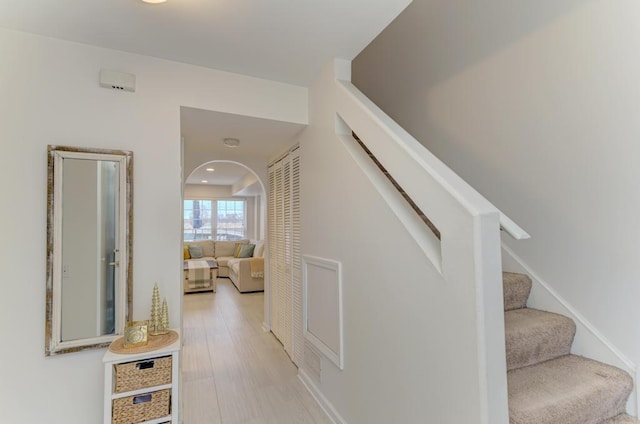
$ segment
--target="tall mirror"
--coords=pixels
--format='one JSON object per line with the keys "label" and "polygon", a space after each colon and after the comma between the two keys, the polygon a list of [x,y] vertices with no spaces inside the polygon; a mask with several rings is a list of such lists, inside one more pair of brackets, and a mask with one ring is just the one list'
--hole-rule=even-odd
{"label": "tall mirror", "polygon": [[124,324],[132,314],[132,152],[100,149],[88,149],[60,146],[48,146],[48,179],[46,329],[45,354],[51,355],[107,346],[123,332]]}

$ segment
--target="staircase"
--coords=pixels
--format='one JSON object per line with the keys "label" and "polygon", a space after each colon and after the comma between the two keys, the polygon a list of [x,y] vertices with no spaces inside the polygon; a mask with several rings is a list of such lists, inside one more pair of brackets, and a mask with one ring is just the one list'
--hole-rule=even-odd
{"label": "staircase", "polygon": [[631,377],[620,369],[570,353],[576,329],[575,323],[568,317],[525,307],[532,287],[530,278],[524,274],[503,273],[506,350],[510,424],[610,424],[639,423],[636,419],[625,414],[625,404],[634,384]]}

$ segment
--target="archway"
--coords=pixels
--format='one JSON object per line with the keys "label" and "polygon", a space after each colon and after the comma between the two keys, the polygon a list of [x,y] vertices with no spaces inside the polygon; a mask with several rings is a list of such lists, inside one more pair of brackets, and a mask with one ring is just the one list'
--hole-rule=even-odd
{"label": "archway", "polygon": [[[253,231],[255,239],[264,241],[264,294],[263,317],[263,330],[266,332],[270,331],[270,321],[271,317],[270,308],[270,280],[269,257],[270,253],[268,248],[267,231],[267,218],[266,207],[267,195],[266,182],[261,178],[260,174],[249,165],[238,160],[220,159],[213,159],[204,162],[197,166],[183,179],[182,202],[182,212],[183,220],[182,227],[183,241],[185,236],[185,228],[184,223],[185,211],[184,207],[185,203],[185,191],[189,181],[202,170],[210,167],[214,168],[218,165],[222,164],[233,165],[243,169],[253,178],[253,184],[250,179],[245,178],[245,184],[254,186],[253,190],[247,191],[250,193],[259,193],[254,196],[254,225],[258,227],[257,231]],[[185,296],[183,291],[180,296]]]}

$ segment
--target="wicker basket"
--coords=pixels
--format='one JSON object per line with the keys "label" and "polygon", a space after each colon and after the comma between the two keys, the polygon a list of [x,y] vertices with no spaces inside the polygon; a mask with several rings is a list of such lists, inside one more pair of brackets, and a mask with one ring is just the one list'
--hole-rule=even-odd
{"label": "wicker basket", "polygon": [[114,364],[115,372],[115,384],[114,393],[121,393],[149,387],[157,386],[171,383],[172,369],[172,356],[158,358],[126,363]]}
{"label": "wicker basket", "polygon": [[163,417],[170,415],[171,393],[171,389],[167,389],[159,391],[125,397],[113,400],[112,405],[112,424],[131,424],[138,423]]}

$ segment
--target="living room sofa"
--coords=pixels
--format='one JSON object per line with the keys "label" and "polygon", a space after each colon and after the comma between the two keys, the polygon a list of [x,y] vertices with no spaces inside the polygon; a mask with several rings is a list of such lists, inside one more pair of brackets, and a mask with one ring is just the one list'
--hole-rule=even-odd
{"label": "living room sofa", "polygon": [[[217,277],[229,277],[240,292],[256,291],[260,291],[264,290],[264,278],[251,277],[250,264],[250,258],[235,258],[234,255],[237,244],[250,244],[250,239],[241,239],[243,240],[229,241],[201,240],[184,242],[184,260],[208,260],[212,259],[216,260],[218,265]],[[187,254],[189,246],[200,246],[203,256],[202,258],[192,258]],[[254,249],[254,256],[259,257],[263,261],[264,246],[262,242],[255,242],[256,246]],[[231,264],[235,264],[237,269],[233,274],[233,278],[230,268]],[[186,275],[183,287],[187,287]],[[260,252],[260,256],[255,255]]]}
{"label": "living room sofa", "polygon": [[260,241],[255,243],[254,253],[252,257],[244,258],[232,258],[227,261],[230,279],[237,288],[239,292],[244,293],[249,292],[264,291],[264,242]]}

